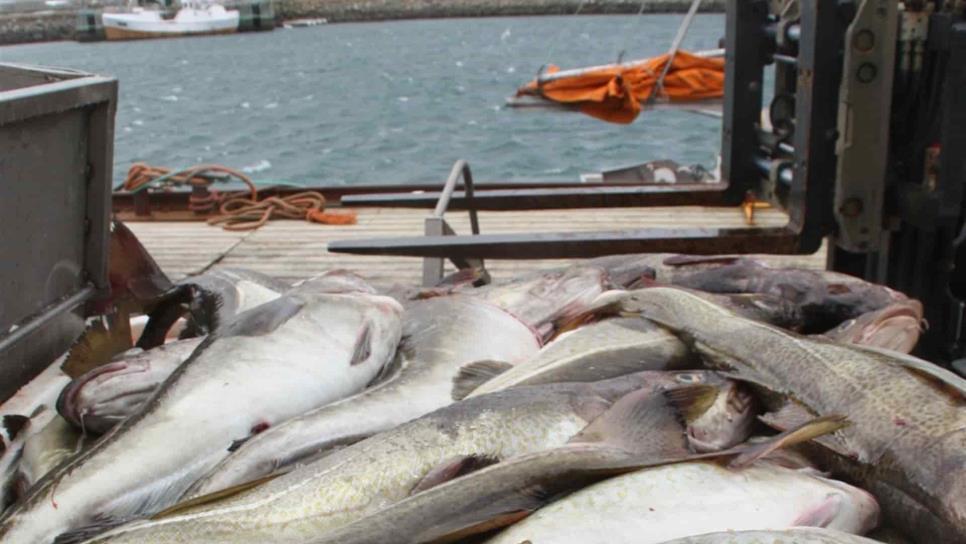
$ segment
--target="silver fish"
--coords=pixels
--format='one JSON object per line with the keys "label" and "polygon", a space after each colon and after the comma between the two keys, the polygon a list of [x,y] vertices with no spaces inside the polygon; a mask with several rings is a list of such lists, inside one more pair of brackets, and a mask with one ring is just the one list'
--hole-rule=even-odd
{"label": "silver fish", "polygon": [[668,287],[640,290],[633,299],[626,299],[625,310],[636,312],[675,331],[699,352],[710,366],[727,370],[730,375],[754,384],[770,412],[763,420],[780,429],[817,415],[848,414],[853,424],[833,435],[819,439],[814,454],[822,457],[823,467],[847,476],[878,496],[888,519],[895,520],[897,526],[935,542],[958,542],[966,539],[966,390],[963,379],[926,362],[904,354],[804,337],[743,318],[690,293]]}
{"label": "silver fish", "polygon": [[[338,451],[237,496],[206,505],[195,506],[154,521],[136,523],[105,535],[93,542],[174,542],[241,543],[252,542],[301,543],[401,500],[410,495],[474,469],[510,457],[561,446],[609,408],[616,399],[642,388],[671,387],[678,382],[674,373],[641,373],[603,382],[522,387],[454,404]],[[706,378],[721,380],[711,373],[690,373],[687,383]]]}
{"label": "silver fish", "polygon": [[791,528],[795,526],[818,526],[859,534],[874,528],[878,518],[878,505],[870,494],[858,488],[805,471],[789,469],[761,461],[739,471],[708,462],[691,462],[641,470],[589,486],[543,508],[489,540],[487,544],[552,543],[650,544],[708,532]]}
{"label": "silver fish", "polygon": [[[720,432],[722,440],[744,429],[743,439],[756,414],[746,410],[732,421],[733,428],[707,427],[704,422],[720,418],[714,412],[731,409],[710,404],[703,414],[694,401],[707,394],[723,396],[705,384],[658,392],[642,389],[624,396],[562,447],[518,456],[433,487],[312,540],[313,544],[365,544],[388,542],[399,544],[450,541],[503,526],[518,520],[560,495],[611,475],[693,458],[684,428],[704,433]],[[768,452],[767,446],[755,445],[740,449],[742,456],[754,448]],[[780,436],[773,443],[788,439]]]}
{"label": "silver fish", "polygon": [[336,446],[345,445],[409,421],[451,403],[450,390],[453,376],[461,365],[468,362],[492,358],[513,362],[527,359],[539,350],[539,342],[530,328],[513,316],[488,302],[461,294],[412,302],[405,307],[403,337],[397,354],[400,367],[396,375],[354,396],[303,414],[252,438],[191,487],[186,497],[202,495],[250,481],[297,462],[302,462]]}
{"label": "silver fish", "polygon": [[0,518],[0,536],[5,543],[44,544],[65,531],[93,524],[109,524],[115,520],[151,514],[173,503],[192,482],[229,454],[232,444],[293,416],[360,391],[392,357],[401,333],[401,307],[392,299],[369,295],[320,294],[298,290],[241,314],[210,337],[172,375],[140,411],[117,426],[90,448],[43,479],[23,501]]}
{"label": "silver fish", "polygon": [[[668,370],[694,368],[698,363],[684,343],[664,328],[637,317],[605,319],[563,334],[542,348],[539,352],[524,363],[513,365],[474,363],[464,368],[454,385],[454,398],[474,397],[516,386],[573,381],[596,381],[644,370]],[[489,372],[501,372],[490,380]],[[479,384],[479,378],[486,380]]]}
{"label": "silver fish", "polygon": [[95,367],[72,381],[62,392],[57,402],[57,411],[68,421],[85,432],[102,435],[115,425],[137,411],[178,366],[188,359],[192,353],[202,342],[204,338],[191,338],[175,341],[147,350],[135,348],[117,356],[109,363]]}
{"label": "silver fish", "polygon": [[878,541],[852,534],[831,529],[819,528],[795,528],[780,530],[728,531],[686,537],[668,541],[662,544],[808,544],[874,544]]}

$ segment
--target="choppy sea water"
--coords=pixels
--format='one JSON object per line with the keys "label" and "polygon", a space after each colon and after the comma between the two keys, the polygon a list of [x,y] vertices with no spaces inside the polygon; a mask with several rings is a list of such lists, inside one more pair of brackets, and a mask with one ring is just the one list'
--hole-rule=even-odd
{"label": "choppy sea water", "polygon": [[[0,47],[0,61],[61,66],[118,77],[121,86],[116,125],[115,178],[120,180],[133,161],[178,168],[209,161],[246,170],[260,183],[283,181],[309,185],[338,184],[442,182],[455,159],[468,159],[478,180],[578,180],[580,174],[657,159],[712,165],[720,139],[720,121],[682,111],[646,111],[632,126],[612,125],[576,113],[523,111],[504,108],[504,100],[549,61],[568,68],[613,62],[623,48],[625,60],[656,55],[666,51],[683,16],[678,15],[455,19],[346,24],[217,37],[85,44],[66,42]],[[723,15],[698,15],[684,45],[691,50],[715,48],[724,31]]]}

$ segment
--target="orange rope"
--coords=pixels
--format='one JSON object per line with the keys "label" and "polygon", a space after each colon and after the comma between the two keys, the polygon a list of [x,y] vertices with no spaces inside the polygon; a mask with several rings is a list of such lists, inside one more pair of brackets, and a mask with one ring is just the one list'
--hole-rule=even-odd
{"label": "orange rope", "polygon": [[[248,186],[248,192],[225,194],[210,189],[206,195],[190,194],[188,206],[191,211],[202,213],[220,213],[206,222],[211,225],[221,225],[223,229],[234,231],[253,230],[259,228],[272,219],[302,219],[319,224],[355,224],[357,219],[355,212],[337,213],[324,211],[326,200],[321,193],[314,191],[303,192],[283,197],[274,196],[259,200],[258,191],[253,181],[245,174],[222,165],[202,164],[181,171],[163,181],[174,185],[210,186],[213,180],[200,175],[206,172],[224,172],[237,178]],[[170,169],[150,166],[143,163],[135,163],[130,169],[123,185],[124,189],[130,191],[136,190],[170,173]]]}
{"label": "orange rope", "polygon": [[304,219],[310,222],[333,224],[353,224],[357,221],[354,213],[336,214],[324,211],[325,199],[323,195],[313,190],[283,197],[269,197],[261,200],[239,196],[225,200],[220,207],[221,215],[208,220],[209,225],[221,225],[223,229],[234,231],[252,230],[259,228],[272,219],[278,218],[287,219]]}

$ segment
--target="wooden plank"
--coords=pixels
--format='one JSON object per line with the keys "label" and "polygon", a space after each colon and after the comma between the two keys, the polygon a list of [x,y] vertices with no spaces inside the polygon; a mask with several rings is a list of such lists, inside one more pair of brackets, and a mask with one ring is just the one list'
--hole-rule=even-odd
{"label": "wooden plank", "polygon": [[[351,269],[369,278],[378,285],[400,284],[415,287],[420,284],[422,258],[367,256],[331,253],[326,249],[333,240],[422,235],[426,210],[359,208],[358,224],[336,226],[312,224],[300,221],[274,221],[257,231],[245,233],[230,232],[199,222],[141,222],[128,224],[167,273],[176,279],[216,266],[245,267],[287,280],[301,279],[334,268]],[[741,213],[735,209],[680,207],[674,208],[625,208],[540,211],[488,212],[479,215],[482,233],[527,233],[563,231],[584,232],[624,228],[743,227],[745,223]],[[495,279],[504,279],[526,271],[563,266],[568,260],[487,260],[487,267]],[[792,256],[766,257],[766,261],[781,265],[820,268],[824,267],[824,253],[820,252],[814,256]],[[788,219],[777,210],[761,210],[756,215],[757,225],[763,227],[781,227]],[[469,233],[468,213],[456,212],[445,217],[458,233]],[[447,273],[454,270],[448,263]]]}

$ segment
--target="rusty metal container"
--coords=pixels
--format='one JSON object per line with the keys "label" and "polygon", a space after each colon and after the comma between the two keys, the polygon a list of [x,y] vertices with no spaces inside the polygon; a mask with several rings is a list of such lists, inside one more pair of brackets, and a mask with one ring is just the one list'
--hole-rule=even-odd
{"label": "rusty metal container", "polygon": [[10,397],[17,389],[55,360],[84,328],[83,304],[108,289],[108,252],[114,123],[117,95],[116,79],[63,70],[0,64],[0,402]]}

